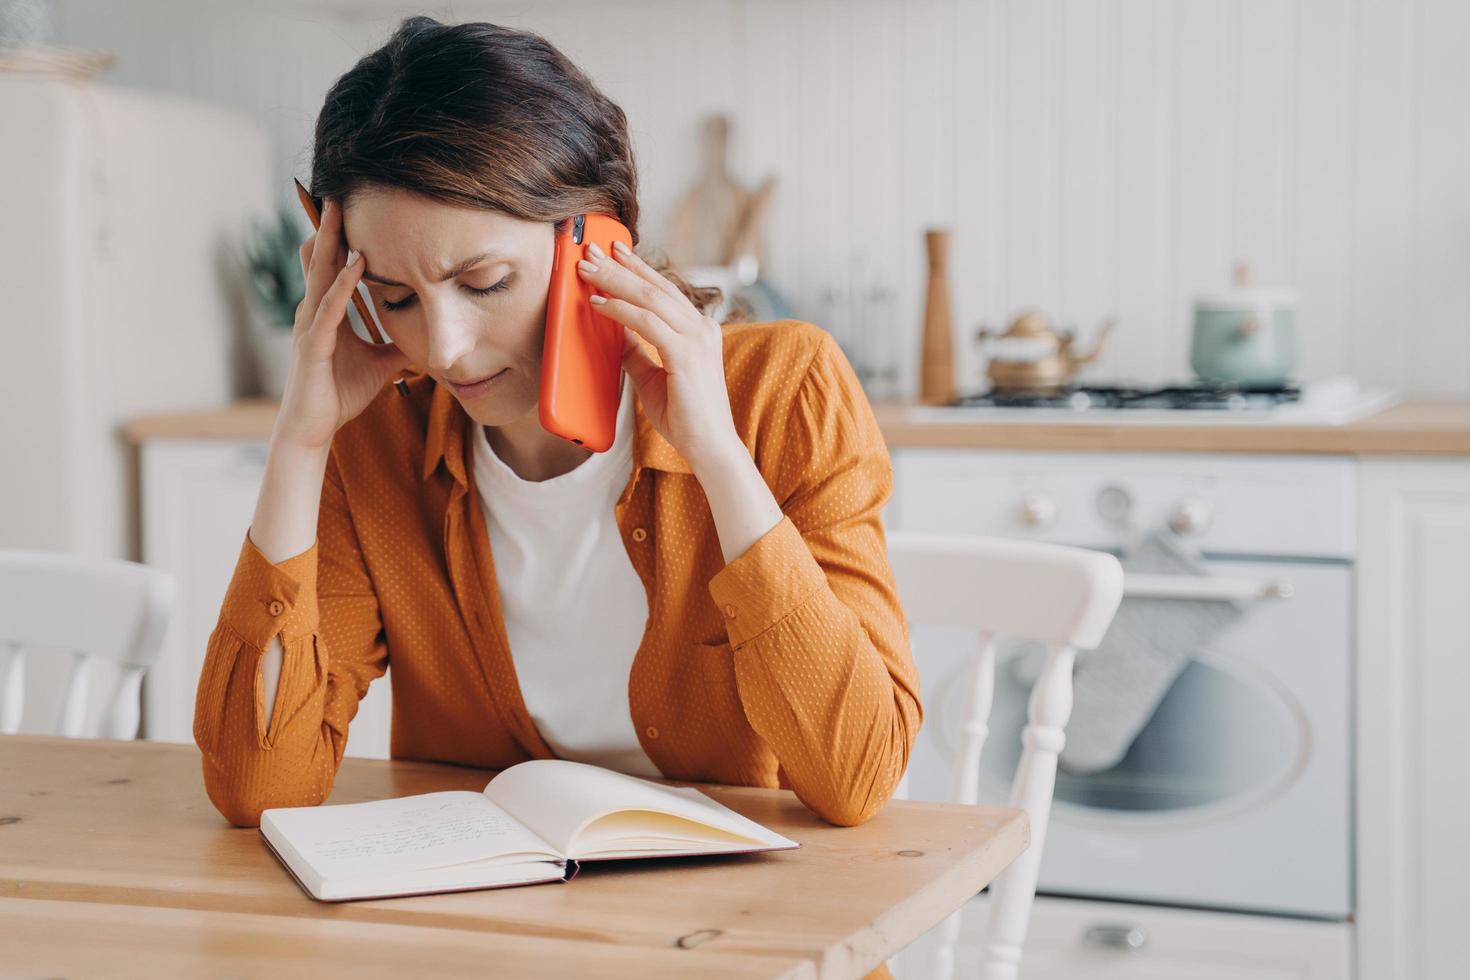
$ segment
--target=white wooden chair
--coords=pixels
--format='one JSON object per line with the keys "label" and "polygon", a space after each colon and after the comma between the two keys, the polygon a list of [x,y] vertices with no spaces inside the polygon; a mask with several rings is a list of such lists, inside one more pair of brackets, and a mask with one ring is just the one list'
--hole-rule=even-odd
{"label": "white wooden chair", "polygon": [[[1011,786],[1010,804],[1028,812],[1031,838],[1029,847],[991,885],[991,915],[981,964],[988,980],[1016,979],[1034,897],[1053,795],[1058,757],[1072,706],[1072,670],[1075,651],[1096,648],[1115,614],[1123,593],[1123,570],[1117,559],[1105,553],[1046,543],[890,530],[887,547],[908,623],[974,628],[980,640],[969,680],[951,801],[973,804],[977,801],[979,761],[986,737],[994,689],[995,637],[1004,636],[1045,643],[1048,655],[1030,696],[1027,723],[1022,734],[1023,751]],[[960,909],[942,924],[941,943],[927,976],[947,980],[954,974],[954,952],[964,911]]]}
{"label": "white wooden chair", "polygon": [[96,659],[112,662],[119,671],[101,726],[101,737],[133,740],[139,729],[141,683],[145,671],[156,660],[175,603],[176,583],[170,574],[138,563],[114,559],[88,558],[53,552],[0,549],[0,734],[18,733],[25,701],[25,657],[31,653],[72,658],[54,734],[71,737],[85,736],[90,675]]}

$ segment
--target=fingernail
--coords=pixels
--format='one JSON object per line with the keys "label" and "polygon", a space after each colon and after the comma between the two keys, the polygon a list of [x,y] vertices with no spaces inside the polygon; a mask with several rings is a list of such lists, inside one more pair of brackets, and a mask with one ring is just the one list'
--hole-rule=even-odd
{"label": "fingernail", "polygon": [[596,305],[602,305],[606,303],[606,298],[598,294],[594,294],[589,297],[589,303]]}
{"label": "fingernail", "polygon": [[353,250],[349,250],[346,261],[346,265],[349,267],[353,266],[357,261],[360,255],[359,251]]}
{"label": "fingernail", "polygon": [[607,256],[600,247],[594,241],[588,244],[587,250],[594,258],[599,259],[605,258]]}
{"label": "fingernail", "polygon": [[615,240],[613,244],[614,251],[624,255],[631,255],[632,253],[630,248],[620,240]]}
{"label": "fingernail", "polygon": [[598,266],[592,262],[584,259],[578,261],[578,267],[584,271],[592,274],[598,270]]}

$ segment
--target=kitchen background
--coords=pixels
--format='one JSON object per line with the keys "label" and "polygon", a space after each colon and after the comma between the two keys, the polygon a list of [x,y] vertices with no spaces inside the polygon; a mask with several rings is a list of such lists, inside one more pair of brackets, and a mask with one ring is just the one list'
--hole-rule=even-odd
{"label": "kitchen background", "polygon": [[762,273],[802,316],[833,331],[856,359],[894,366],[897,388],[915,391],[924,281],[923,228],[948,226],[958,381],[980,385],[980,348],[967,340],[981,321],[1002,326],[1028,305],[1088,333],[1111,314],[1120,324],[1090,375],[1158,380],[1185,378],[1193,293],[1227,285],[1234,262],[1249,262],[1254,282],[1296,288],[1301,376],[1350,375],[1366,384],[1429,394],[1470,395],[1470,299],[1466,105],[1470,103],[1470,6],[1457,0],[747,0],[412,4],[351,0],[301,0],[252,3],[64,0],[54,5],[62,41],[118,54],[108,83],[175,93],[247,111],[269,129],[279,201],[292,205],[290,177],[308,174],[311,125],[326,87],[408,13],[503,22],[544,32],[627,110],[641,170],[645,241],[656,245],[698,168],[698,120],[715,111],[731,117],[731,176],[746,186],[775,174]]}
{"label": "kitchen background", "polygon": [[[1470,953],[1458,912],[1470,855],[1461,826],[1470,802],[1470,731],[1460,722],[1470,672],[1461,614],[1470,526],[1470,9],[1463,0],[622,0],[409,4],[372,0],[0,0],[0,36],[39,38],[49,53],[0,41],[0,331],[16,364],[0,391],[0,546],[144,560],[181,582],[179,608],[142,693],[142,736],[187,743],[199,662],[253,505],[271,423],[269,337],[239,261],[247,223],[280,209],[304,225],[290,179],[309,175],[311,130],[325,90],[409,14],[499,22],[543,32],[627,111],[640,170],[643,245],[672,248],[697,207],[711,118],[725,120],[728,175],[743,195],[773,182],[754,243],[759,278],[736,293],[760,308],[815,322],[837,336],[869,389],[895,461],[889,528],[1048,541],[1112,550],[1124,559],[1130,590],[1105,646],[1078,662],[1073,752],[1102,731],[1115,754],[1099,763],[1064,757],[1023,976],[1392,978],[1452,976]],[[1028,309],[1075,329],[1083,351],[1116,319],[1084,381],[1187,383],[1201,295],[1231,290],[1237,265],[1271,297],[1264,338],[1295,325],[1291,385],[1340,394],[1336,412],[1218,400],[1201,412],[919,406],[922,341],[948,335],[958,394],[988,385],[980,328],[1004,329]],[[927,718],[909,769],[916,797],[946,795],[972,638],[914,626]],[[1029,656],[1006,647],[980,784],[986,802],[1002,801],[1018,748]],[[66,663],[29,657],[21,732],[52,731],[67,681]],[[388,754],[391,669],[354,718],[350,755]],[[933,303],[925,233],[947,230],[946,316]],[[0,732],[12,718],[18,657],[0,651]],[[1157,654],[1146,697],[1121,682],[1141,651]],[[896,965],[901,979],[931,976],[929,948],[911,948]],[[958,948],[961,971],[975,967],[982,901]],[[1024,369],[1045,337],[996,348]],[[93,55],[88,82],[41,70]],[[1179,627],[1185,611],[1209,606],[1219,621]],[[90,693],[94,717],[109,683],[99,672]]]}

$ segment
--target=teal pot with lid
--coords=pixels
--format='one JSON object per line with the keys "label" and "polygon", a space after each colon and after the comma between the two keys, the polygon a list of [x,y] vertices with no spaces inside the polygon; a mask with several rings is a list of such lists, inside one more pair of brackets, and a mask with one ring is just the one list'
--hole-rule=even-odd
{"label": "teal pot with lid", "polygon": [[1296,367],[1295,294],[1287,290],[1239,287],[1200,295],[1196,298],[1190,360],[1192,369],[1203,381],[1225,384],[1259,385],[1283,383],[1290,379]]}

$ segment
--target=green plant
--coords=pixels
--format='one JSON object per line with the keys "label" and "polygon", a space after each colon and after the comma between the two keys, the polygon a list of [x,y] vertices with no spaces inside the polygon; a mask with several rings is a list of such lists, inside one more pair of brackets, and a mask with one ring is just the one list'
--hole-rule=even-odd
{"label": "green plant", "polygon": [[287,332],[293,328],[297,308],[305,294],[304,278],[301,270],[299,250],[306,237],[289,207],[278,207],[274,224],[256,218],[252,223],[252,236],[247,248],[252,293],[270,324]]}

